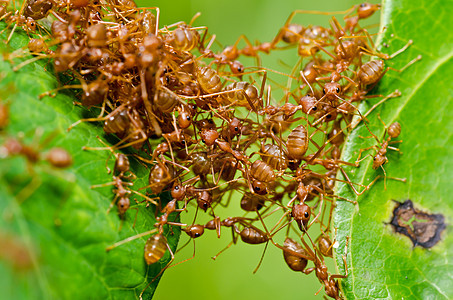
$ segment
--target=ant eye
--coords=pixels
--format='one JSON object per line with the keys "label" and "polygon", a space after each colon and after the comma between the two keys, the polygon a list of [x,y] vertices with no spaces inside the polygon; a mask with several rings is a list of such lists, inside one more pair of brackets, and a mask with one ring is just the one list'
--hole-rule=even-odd
{"label": "ant eye", "polygon": [[362,8],[366,6],[366,3],[362,3],[361,5],[360,3],[360,7],[362,7]]}
{"label": "ant eye", "polygon": [[305,212],[304,215],[305,218],[308,218],[309,216],[308,212]]}
{"label": "ant eye", "polygon": [[323,93],[326,94],[325,88],[324,90],[323,88]]}
{"label": "ant eye", "polygon": [[312,111],[316,111],[317,109],[317,107],[315,105],[312,109]]}
{"label": "ant eye", "polygon": [[204,139],[201,141],[204,143],[206,143]]}
{"label": "ant eye", "polygon": [[197,233],[196,232],[195,237],[199,237],[200,235],[201,234]]}
{"label": "ant eye", "polygon": [[191,118],[192,117],[188,116],[186,118],[189,122]]}
{"label": "ant eye", "polygon": [[234,128],[235,131],[239,131],[239,128],[237,127]]}
{"label": "ant eye", "polygon": [[330,115],[329,113],[326,118],[329,119],[333,118],[332,117],[331,113]]}
{"label": "ant eye", "polygon": [[179,190],[179,186],[175,186],[175,190]]}
{"label": "ant eye", "polygon": [[239,72],[243,72],[243,68],[242,67],[238,67],[237,71]]}
{"label": "ant eye", "polygon": [[254,187],[255,192],[256,191],[260,191],[260,187]]}
{"label": "ant eye", "polygon": [[337,87],[336,92],[339,93],[340,93],[340,88]]}

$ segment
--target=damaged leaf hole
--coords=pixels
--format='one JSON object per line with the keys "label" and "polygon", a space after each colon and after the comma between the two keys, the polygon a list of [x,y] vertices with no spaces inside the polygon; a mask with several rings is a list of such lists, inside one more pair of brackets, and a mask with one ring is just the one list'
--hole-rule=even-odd
{"label": "damaged leaf hole", "polygon": [[397,204],[393,211],[393,215],[389,224],[394,228],[395,232],[405,235],[411,240],[414,246],[420,246],[424,248],[430,248],[437,244],[440,241],[442,232],[446,227],[443,214],[431,214],[417,210],[414,206],[412,201],[409,199],[402,203],[392,200]]}

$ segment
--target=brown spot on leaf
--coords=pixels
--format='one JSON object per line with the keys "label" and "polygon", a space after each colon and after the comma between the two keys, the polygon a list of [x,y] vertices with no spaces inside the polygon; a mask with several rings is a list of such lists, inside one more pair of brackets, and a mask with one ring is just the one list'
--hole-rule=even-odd
{"label": "brown spot on leaf", "polygon": [[441,233],[446,227],[444,220],[444,216],[441,214],[431,214],[420,211],[414,208],[412,200],[407,200],[402,203],[395,201],[397,205],[393,211],[393,215],[390,223],[396,232],[400,233],[409,237],[415,246],[420,246],[426,248],[432,248],[441,238]]}

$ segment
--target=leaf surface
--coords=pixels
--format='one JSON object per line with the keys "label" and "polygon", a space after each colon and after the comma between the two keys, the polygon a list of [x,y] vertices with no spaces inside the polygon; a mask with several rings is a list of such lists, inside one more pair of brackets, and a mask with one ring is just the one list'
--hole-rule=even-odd
{"label": "leaf surface", "polygon": [[[154,205],[146,206],[142,197],[132,194],[130,207],[123,222],[118,216],[116,206],[108,214],[108,209],[114,197],[111,185],[94,189],[90,186],[112,182],[112,175],[107,173],[106,160],[110,158],[108,167],[113,168],[114,158],[109,151],[83,151],[82,146],[99,147],[103,146],[96,137],[107,140],[100,123],[82,123],[67,133],[67,128],[81,118],[97,116],[83,107],[72,105],[77,98],[67,90],[58,93],[56,97],[45,97],[39,101],[39,95],[61,85],[53,74],[51,63],[46,60],[31,63],[15,72],[11,68],[27,58],[13,58],[13,65],[5,60],[0,60],[1,100],[8,105],[10,110],[10,124],[0,136],[0,146],[9,137],[23,137],[23,142],[39,148],[43,156],[52,147],[62,147],[71,153],[74,165],[64,171],[53,169],[43,161],[28,165],[23,157],[6,157],[0,161],[0,244],[11,245],[12,251],[0,251],[0,286],[3,292],[2,299],[136,299],[145,287],[144,299],[151,298],[159,279],[153,280],[167,264],[170,258],[169,250],[158,263],[147,266],[143,257],[144,243],[149,236],[145,236],[106,252],[106,247],[131,236],[154,229],[155,218]],[[17,30],[8,46],[1,46],[2,52],[7,53],[18,49],[16,54],[24,53],[28,40],[27,35]],[[147,185],[148,169],[130,156],[132,170],[139,178],[134,184],[134,190]],[[174,252],[179,238],[179,229],[169,232],[167,228],[164,232]],[[22,257],[12,256],[14,251],[24,252]],[[7,29],[0,37],[3,41],[9,33]],[[115,138],[107,137],[110,142],[115,142]],[[6,27],[0,24],[0,31]],[[68,79],[60,76],[62,82]]]}
{"label": "leaf surface", "polygon": [[[453,37],[451,30],[453,23],[449,14],[453,9],[453,1],[432,1],[388,0],[383,2],[380,43],[380,51],[390,54],[404,46],[410,39],[414,42],[407,50],[385,63],[395,69],[400,69],[420,54],[423,58],[400,73],[389,69],[376,90],[376,94],[388,95],[396,89],[401,90],[402,96],[388,100],[378,107],[368,118],[368,127],[382,142],[385,130],[378,116],[388,125],[396,121],[401,124],[402,131],[398,139],[403,141],[392,145],[400,149],[401,154],[396,151],[388,150],[387,155],[389,162],[384,167],[387,179],[379,178],[371,188],[358,198],[347,184],[338,184],[337,189],[340,196],[358,201],[358,207],[344,201],[337,201],[333,226],[338,227],[337,238],[341,242],[336,255],[336,261],[342,275],[345,271],[342,256],[347,250],[348,277],[342,280],[342,289],[348,299],[453,299],[453,237],[450,226],[453,216],[452,202],[453,186],[453,160],[451,156],[453,152],[453,102],[452,71]],[[392,200],[403,202],[408,199],[412,201],[416,209],[434,214],[443,214],[447,228],[441,232],[441,240],[431,248],[415,247],[408,237],[395,231],[390,223],[396,203]],[[378,144],[374,138],[365,138],[371,134],[363,123],[350,135],[343,153],[343,160],[356,161],[360,150]],[[351,182],[367,186],[375,177],[384,175],[383,169],[372,169],[372,158],[378,150],[372,149],[362,154],[367,156],[357,169],[346,169]],[[361,112],[365,112],[379,100],[369,100],[361,106]],[[406,178],[406,184],[389,177]],[[349,244],[346,251],[346,237],[349,237]]]}

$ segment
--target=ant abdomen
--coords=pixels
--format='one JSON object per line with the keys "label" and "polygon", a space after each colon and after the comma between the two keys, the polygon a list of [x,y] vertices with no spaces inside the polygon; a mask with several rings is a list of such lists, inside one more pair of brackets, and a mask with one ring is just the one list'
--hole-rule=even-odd
{"label": "ant abdomen", "polygon": [[249,227],[245,227],[240,233],[241,240],[246,243],[249,244],[261,244],[267,242],[269,239],[265,232],[262,231],[257,228]]}
{"label": "ant abdomen", "polygon": [[[306,268],[308,261],[308,260],[302,257],[294,255],[288,251],[283,250],[284,259],[286,263],[290,269],[297,272],[301,272]],[[284,248],[296,253],[307,256],[310,255],[303,248],[302,246],[292,239],[288,237],[287,237],[284,242]]]}
{"label": "ant abdomen", "polygon": [[167,249],[167,239],[161,234],[157,234],[152,236],[146,241],[146,242],[144,250],[144,256],[145,260],[148,265],[153,264],[160,260],[164,255]]}
{"label": "ant abdomen", "polygon": [[201,88],[204,92],[208,94],[220,92],[222,84],[221,80],[219,76],[216,71],[208,67],[200,67],[197,72],[197,78]]}
{"label": "ant abdomen", "polygon": [[264,205],[264,199],[260,196],[247,192],[242,197],[240,205],[243,210],[248,211],[257,211],[261,209]]}
{"label": "ant abdomen", "polygon": [[300,125],[294,129],[289,135],[287,139],[287,145],[288,157],[291,159],[299,160],[303,158],[308,149],[308,134],[306,129],[304,125]]}
{"label": "ant abdomen", "polygon": [[272,144],[267,144],[263,146],[261,157],[263,161],[267,163],[268,165],[274,169],[279,170],[285,170],[288,166],[287,158],[285,153],[276,145]]}
{"label": "ant abdomen", "polygon": [[373,84],[379,80],[384,70],[384,61],[382,60],[373,60],[371,61],[366,63],[361,66],[358,72],[358,77],[361,83],[365,85]]}

